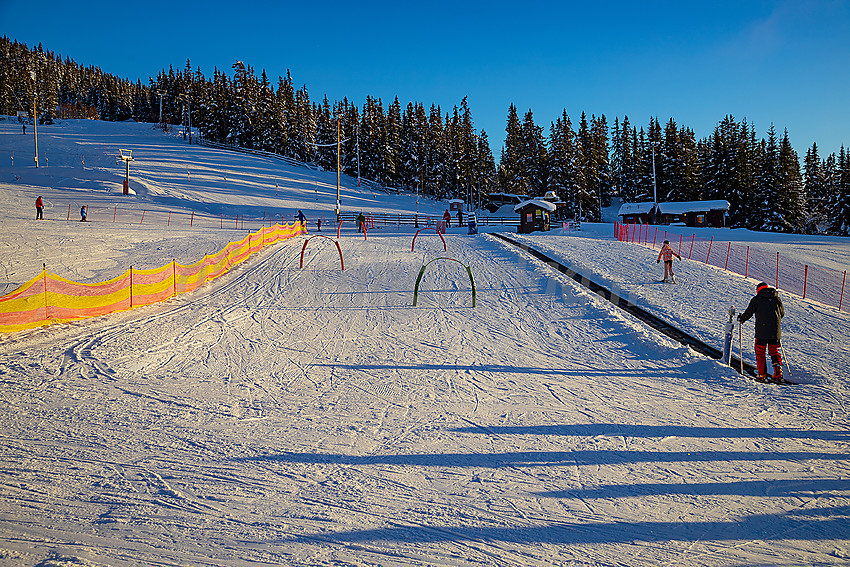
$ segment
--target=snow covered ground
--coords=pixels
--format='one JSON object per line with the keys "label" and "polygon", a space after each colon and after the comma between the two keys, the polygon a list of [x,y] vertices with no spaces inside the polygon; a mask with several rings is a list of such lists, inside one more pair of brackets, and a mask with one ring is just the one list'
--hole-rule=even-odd
{"label": "snow covered ground", "polygon": [[[798,386],[759,385],[651,330],[589,291],[490,235],[450,230],[447,253],[434,233],[421,233],[411,253],[412,230],[389,227],[370,231],[367,239],[345,226],[341,235],[345,271],[331,240],[312,240],[300,270],[301,237],[268,249],[212,284],[159,305],[91,320],[0,336],[0,379],[5,404],[0,409],[0,566],[251,565],[842,565],[850,562],[850,437],[846,375],[850,315],[785,293],[784,343]],[[288,220],[301,208],[311,219],[334,216],[336,176],[254,157],[195,147],[143,125],[71,121],[39,129],[39,147],[50,159],[49,167],[32,167],[32,141],[13,121],[0,122],[0,215],[4,294],[42,269],[79,281],[102,281],[127,269],[191,261],[245,235],[242,227],[222,228],[224,218],[245,215],[245,231],[276,215]],[[652,249],[612,240],[610,225],[585,225],[581,235],[533,234],[521,239],[717,347],[728,307],[744,308],[756,283],[696,262],[676,263],[679,285],[662,285]],[[751,239],[846,269],[850,248],[846,240],[778,237],[726,230],[722,238]],[[343,177],[343,210],[415,212],[415,197],[374,195]],[[130,196],[120,195],[123,169],[114,162],[118,147],[133,149]],[[412,306],[414,283],[423,263],[441,256],[424,273],[417,307]],[[48,222],[34,221],[33,201],[43,194]],[[75,222],[82,203],[92,207],[92,223]],[[744,354],[751,361],[751,323],[744,326]],[[467,264],[476,278],[477,306],[473,307]],[[205,214],[204,221],[188,227],[192,212]],[[421,203],[439,213],[444,203]]]}

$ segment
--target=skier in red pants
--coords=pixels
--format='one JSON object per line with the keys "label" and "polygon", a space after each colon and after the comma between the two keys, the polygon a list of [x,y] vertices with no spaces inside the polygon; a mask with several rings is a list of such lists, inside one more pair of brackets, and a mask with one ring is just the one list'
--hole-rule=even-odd
{"label": "skier in red pants", "polygon": [[743,323],[755,314],[755,350],[757,365],[757,380],[764,381],[768,379],[766,367],[766,350],[770,355],[774,373],[770,378],[777,383],[783,380],[782,359],[780,351],[781,328],[780,323],[784,313],[784,307],[776,289],[772,288],[765,282],[760,282],[757,287],[757,294],[751,300],[746,310],[738,316],[738,321]]}

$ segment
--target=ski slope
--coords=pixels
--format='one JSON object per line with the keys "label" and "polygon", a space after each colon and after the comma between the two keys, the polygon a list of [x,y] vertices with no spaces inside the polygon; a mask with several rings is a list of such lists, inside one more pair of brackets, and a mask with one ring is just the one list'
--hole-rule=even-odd
{"label": "ski slope", "polygon": [[[340,231],[345,270],[330,239],[311,240],[300,269],[301,238],[272,247],[201,290],[135,311],[0,337],[0,375],[5,403],[0,413],[0,566],[245,565],[842,565],[850,561],[850,438],[844,370],[849,359],[850,315],[785,294],[784,340],[793,375],[806,384],[788,388],[754,383],[655,332],[579,285],[489,235],[450,229],[447,252],[435,234],[421,233],[411,253],[412,230],[387,227],[363,235],[346,226]],[[119,196],[122,169],[106,161],[90,174],[29,166],[0,167],[3,267],[8,285],[31,278],[43,261],[68,278],[99,282],[132,265],[192,260],[244,235],[240,230],[126,222],[69,222],[57,213],[68,199],[210,213],[253,207],[331,216],[336,197],[327,174],[192,146],[142,125],[69,122],[54,128],[75,132],[73,142],[46,127],[44,147],[98,146],[108,139],[143,146],[150,157],[131,186],[137,195]],[[696,262],[676,263],[678,285],[662,285],[652,249],[609,239],[609,225],[586,225],[581,235],[533,234],[521,238],[710,343],[719,345],[726,309],[745,306],[756,283]],[[415,196],[372,195],[345,178],[342,203],[375,203],[375,211],[416,211]],[[819,247],[800,246],[839,266],[849,247],[842,239],[824,239]],[[176,157],[188,151],[207,163],[184,183]],[[53,205],[52,221],[36,223],[31,201],[40,193]],[[428,266],[413,308],[413,285],[424,262],[447,255]],[[9,122],[0,124],[5,145],[21,144]],[[463,263],[474,273],[478,305],[473,309],[469,280]],[[220,168],[233,172],[227,187],[214,176]],[[750,351],[752,325],[744,327],[744,355]],[[279,176],[278,196],[264,180]]]}

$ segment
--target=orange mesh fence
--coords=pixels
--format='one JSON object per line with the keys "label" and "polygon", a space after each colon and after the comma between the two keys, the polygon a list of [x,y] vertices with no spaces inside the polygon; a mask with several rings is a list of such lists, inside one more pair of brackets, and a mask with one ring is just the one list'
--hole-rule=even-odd
{"label": "orange mesh fence", "polygon": [[703,239],[670,232],[658,226],[634,224],[615,224],[614,233],[616,238],[622,241],[639,243],[653,248],[660,247],[663,240],[669,240],[672,248],[684,258],[698,261],[751,278],[764,281],[775,287],[827,305],[833,306],[842,311],[850,311],[850,301],[844,299],[847,286],[847,272],[802,263],[782,256],[777,252],[769,252],[744,244]]}
{"label": "orange mesh fence", "polygon": [[75,282],[45,270],[12,292],[0,298],[0,332],[12,332],[55,323],[67,322],[126,310],[163,301],[178,294],[189,292],[226,273],[231,267],[239,264],[265,247],[306,232],[302,225],[293,225],[265,227],[237,242],[231,242],[221,250],[189,265],[182,265],[173,261],[160,267],[151,269],[135,269],[131,267],[123,274],[104,282],[90,284]]}

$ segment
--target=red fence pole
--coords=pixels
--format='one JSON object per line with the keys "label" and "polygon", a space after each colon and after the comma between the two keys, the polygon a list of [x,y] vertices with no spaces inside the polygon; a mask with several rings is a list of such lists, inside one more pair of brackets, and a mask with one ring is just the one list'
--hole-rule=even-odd
{"label": "red fence pole", "polygon": [[140,224],[143,224],[143,222],[145,214],[146,211],[144,209],[143,212],[140,222]]}
{"label": "red fence pole", "polygon": [[70,213],[71,209],[71,205],[69,202],[68,213],[67,220],[70,220]]}
{"label": "red fence pole", "polygon": [[172,260],[173,284],[173,296],[177,296],[177,286],[176,265],[176,260],[174,259]]}
{"label": "red fence pole", "polygon": [[688,259],[690,260],[692,254],[695,237],[695,233],[692,237],[692,241],[689,253]]}
{"label": "red fence pole", "polygon": [[220,228],[223,229],[223,213],[220,213]]}
{"label": "red fence pole", "polygon": [[657,227],[655,227],[655,231],[653,243],[653,249],[654,249],[656,244],[657,238],[657,231],[658,233]]}
{"label": "red fence pole", "polygon": [[705,263],[708,264],[709,264],[709,262],[710,254],[713,243],[713,235],[712,235],[709,246],[707,257]]}
{"label": "red fence pole", "polygon": [[190,222],[190,227],[193,226],[193,222],[194,212],[191,213]]}
{"label": "red fence pole", "polygon": [[117,206],[116,204],[114,211],[113,222],[117,221],[116,220],[117,212]]}
{"label": "red fence pole", "polygon": [[170,226],[171,211],[169,211],[168,219],[167,224],[167,226]]}
{"label": "red fence pole", "polygon": [[808,269],[808,265],[805,265],[804,278],[803,296],[801,297],[804,299],[806,298],[807,284]]}
{"label": "red fence pole", "polygon": [[725,264],[724,269],[728,271],[728,264],[729,256],[731,249],[731,242],[729,242],[727,250],[727,255]]}
{"label": "red fence pole", "polygon": [[844,290],[845,288],[847,271],[846,270],[844,271],[843,280],[839,303],[839,310],[840,312],[841,308],[843,300]]}
{"label": "red fence pole", "polygon": [[682,241],[683,235],[680,235],[680,240],[678,253],[681,255],[681,251]]}

